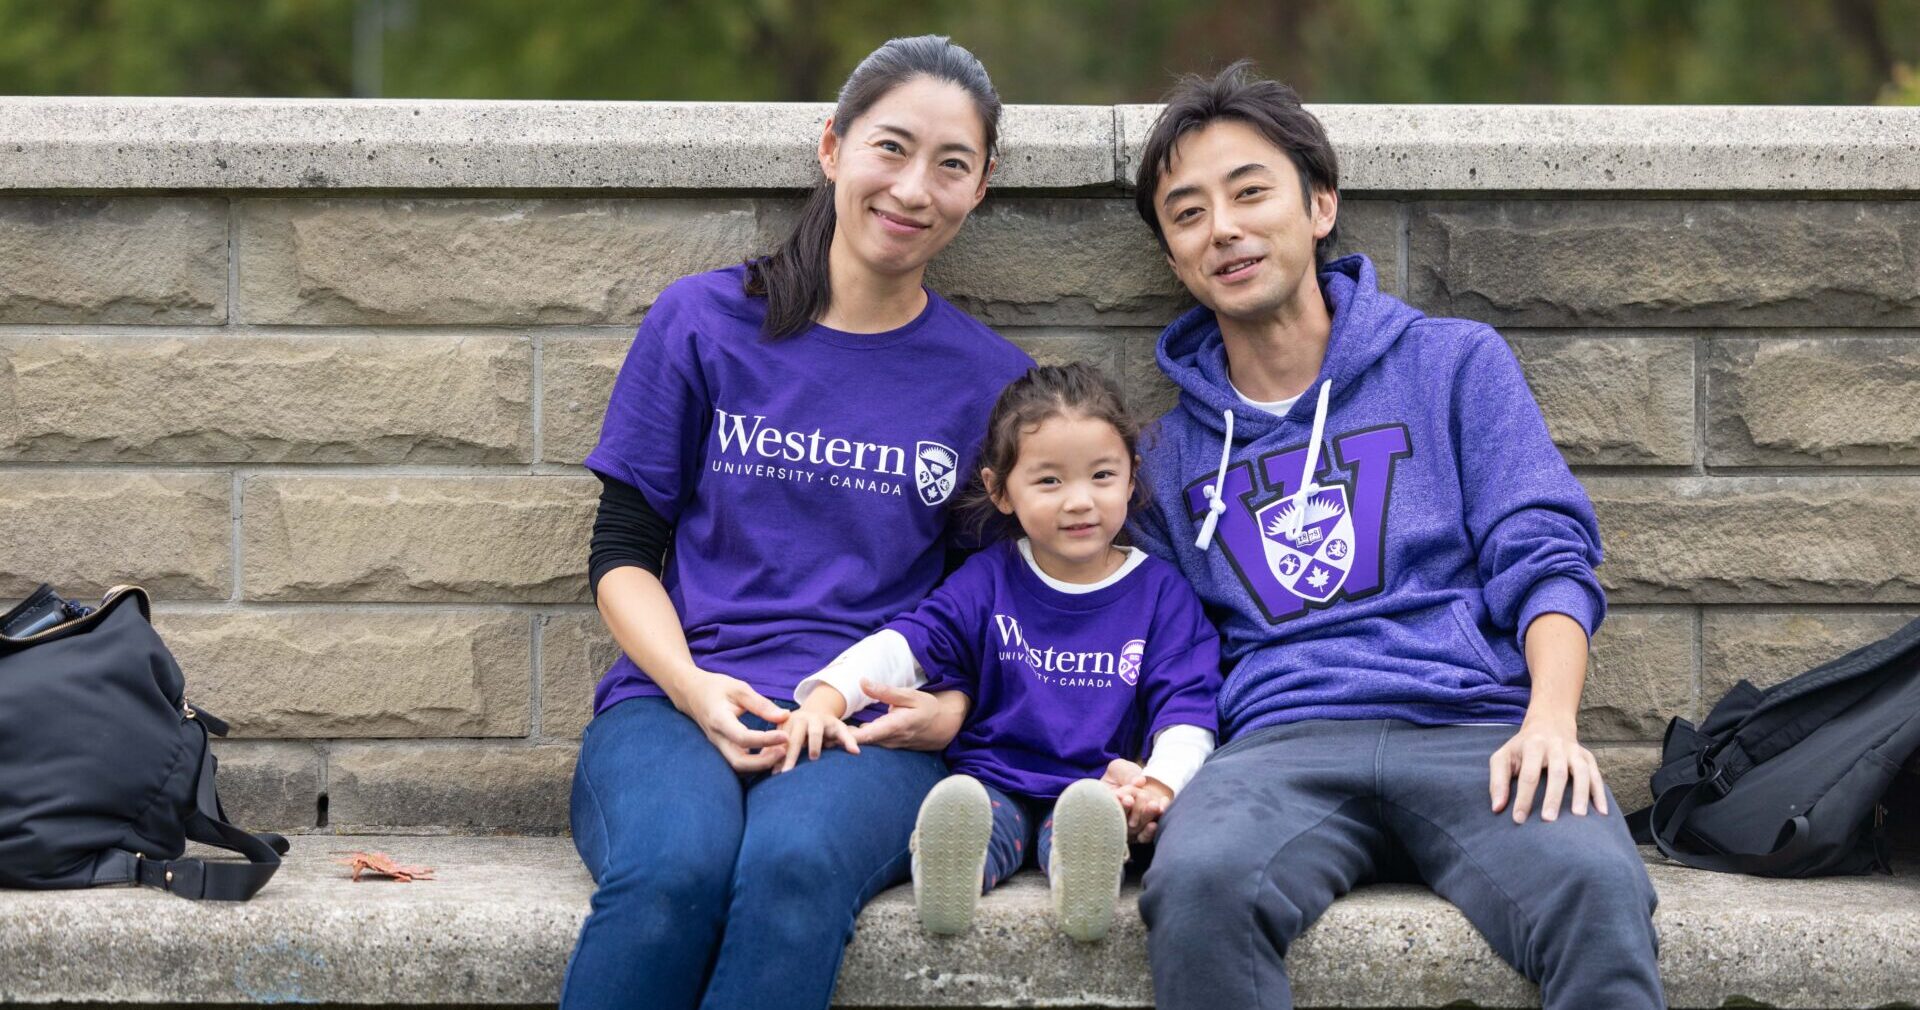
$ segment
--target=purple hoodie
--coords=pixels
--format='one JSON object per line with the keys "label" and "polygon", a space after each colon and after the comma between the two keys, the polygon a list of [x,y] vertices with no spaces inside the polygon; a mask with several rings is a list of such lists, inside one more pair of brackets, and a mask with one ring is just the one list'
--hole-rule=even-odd
{"label": "purple hoodie", "polygon": [[[1556,449],[1509,346],[1489,326],[1465,320],[1430,318],[1379,290],[1372,262],[1356,254],[1326,265],[1318,278],[1332,315],[1330,342],[1320,375],[1283,418],[1241,402],[1230,384],[1221,333],[1212,311],[1197,307],[1166,328],[1159,342],[1159,363],[1182,393],[1146,447],[1144,471],[1154,486],[1154,504],[1136,519],[1134,533],[1141,548],[1175,563],[1190,580],[1220,627],[1226,677],[1219,703],[1225,737],[1263,726],[1313,719],[1404,719],[1416,724],[1521,721],[1531,692],[1519,635],[1533,618],[1552,611],[1571,616],[1591,635],[1604,616],[1605,598],[1592,569],[1601,561],[1599,532],[1590,501]],[[1215,488],[1223,504],[1206,547],[1198,546]]]}

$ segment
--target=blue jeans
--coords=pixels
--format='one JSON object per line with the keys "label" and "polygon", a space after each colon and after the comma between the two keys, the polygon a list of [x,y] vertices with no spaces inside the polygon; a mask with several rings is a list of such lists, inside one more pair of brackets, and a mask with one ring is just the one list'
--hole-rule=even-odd
{"label": "blue jeans", "polygon": [[662,697],[624,700],[593,719],[584,732],[572,790],[571,821],[576,847],[598,886],[563,984],[560,1003],[567,1010],[609,1007],[680,1008],[826,1008],[859,910],[875,895],[910,876],[908,842],[920,802],[946,771],[937,754],[869,747],[856,757],[836,748],[779,776],[737,776],[696,725]]}

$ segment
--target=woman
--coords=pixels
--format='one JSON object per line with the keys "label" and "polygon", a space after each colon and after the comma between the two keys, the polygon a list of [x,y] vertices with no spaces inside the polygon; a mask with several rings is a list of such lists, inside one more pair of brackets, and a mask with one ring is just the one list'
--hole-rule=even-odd
{"label": "woman", "polygon": [[584,732],[571,800],[574,839],[599,887],[562,989],[565,1007],[826,1007],[859,907],[909,874],[908,842],[917,805],[945,772],[934,750],[958,728],[961,701],[908,692],[888,696],[894,711],[862,729],[860,754],[834,750],[776,777],[765,774],[785,758],[784,722],[795,684],[930,590],[943,568],[949,504],[961,490],[995,394],[1032,361],[921,284],[924,270],[983,197],[993,166],[1000,103],[979,61],[941,37],[891,40],[864,60],[844,85],[817,152],[824,176],[790,238],[771,257],[675,282],[648,313],[614,388],[600,443],[585,462],[605,483],[590,572],[601,612],[624,654],[596,688],[595,717]]}

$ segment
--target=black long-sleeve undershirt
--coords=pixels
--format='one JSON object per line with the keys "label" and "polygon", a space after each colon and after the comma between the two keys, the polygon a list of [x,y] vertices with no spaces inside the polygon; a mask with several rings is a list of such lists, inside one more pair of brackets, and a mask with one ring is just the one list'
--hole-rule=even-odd
{"label": "black long-sleeve undershirt", "polygon": [[672,539],[674,527],[653,508],[642,493],[631,484],[597,473],[603,485],[590,542],[589,559],[589,580],[596,599],[598,582],[610,570],[629,565],[641,568],[659,577],[664,570],[664,558]]}

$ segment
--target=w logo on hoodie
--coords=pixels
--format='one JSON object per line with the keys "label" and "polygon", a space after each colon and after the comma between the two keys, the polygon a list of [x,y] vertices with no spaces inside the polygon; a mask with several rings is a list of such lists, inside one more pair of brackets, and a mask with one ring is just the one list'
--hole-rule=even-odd
{"label": "w logo on hoodie", "polygon": [[[1306,495],[1297,494],[1309,448],[1299,446],[1228,466],[1221,492],[1227,510],[1219,518],[1215,539],[1249,595],[1258,602],[1269,623],[1276,624],[1306,615],[1309,605],[1320,607],[1378,592],[1383,587],[1387,508],[1396,461],[1413,455],[1408,428],[1402,423],[1342,433],[1329,439],[1333,463],[1348,476],[1344,481],[1326,481],[1316,475],[1314,488]],[[1216,478],[1211,473],[1188,486],[1186,497],[1191,518],[1197,522],[1208,514],[1207,492]]]}

